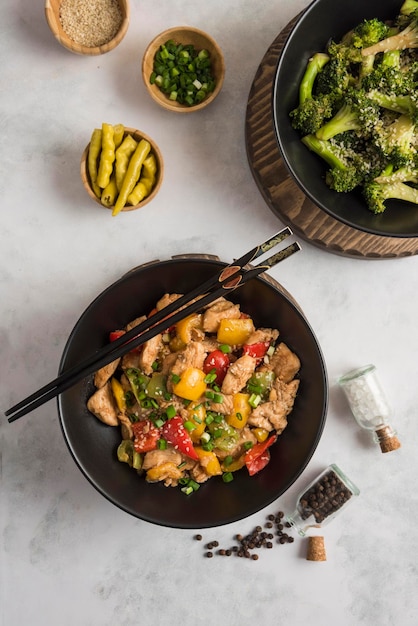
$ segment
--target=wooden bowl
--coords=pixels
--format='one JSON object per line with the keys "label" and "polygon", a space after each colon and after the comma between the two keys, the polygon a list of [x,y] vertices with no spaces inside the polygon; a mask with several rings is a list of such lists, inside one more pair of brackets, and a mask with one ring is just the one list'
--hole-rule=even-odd
{"label": "wooden bowl", "polygon": [[[147,47],[144,54],[142,64],[142,76],[146,88],[152,99],[165,109],[180,113],[188,113],[200,110],[209,105],[217,96],[221,90],[223,84],[225,73],[225,64],[222,50],[213,38],[204,32],[196,28],[187,26],[180,26],[168,29],[156,36]],[[203,101],[198,104],[191,106],[170,100],[166,94],[162,92],[156,84],[151,84],[150,79],[153,70],[154,58],[161,45],[170,39],[179,44],[188,45],[193,45],[196,50],[207,49],[211,58],[211,68],[216,84],[214,91],[209,94]]]}
{"label": "wooden bowl", "polygon": [[[157,168],[156,181],[150,194],[139,203],[135,205],[127,205],[121,210],[125,212],[135,210],[143,207],[153,200],[157,194],[161,186],[163,178],[163,172],[164,168],[162,155],[158,146],[150,137],[141,131],[129,127],[125,127],[124,138],[128,133],[137,141],[144,139],[150,143],[151,147],[151,151],[155,156],[157,164]],[[88,170],[88,154],[90,145],[90,141],[82,155],[80,169],[81,177],[83,185],[89,196],[93,200],[103,208],[113,210],[114,206],[105,206],[96,195],[92,189],[91,182]]]}
{"label": "wooden bowl", "polygon": [[81,55],[98,55],[106,53],[116,48],[125,36],[129,25],[130,11],[129,0],[118,0],[122,17],[122,21],[119,29],[115,36],[110,40],[100,45],[91,47],[76,42],[64,31],[60,16],[60,7],[63,0],[46,0],[45,5],[45,11],[46,19],[51,30],[58,42],[64,47],[74,53]]}

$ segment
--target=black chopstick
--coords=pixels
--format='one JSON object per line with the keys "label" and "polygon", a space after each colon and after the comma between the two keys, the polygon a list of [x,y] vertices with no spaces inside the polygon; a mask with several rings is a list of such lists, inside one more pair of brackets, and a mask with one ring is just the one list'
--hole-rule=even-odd
{"label": "black chopstick", "polygon": [[[88,368],[92,365],[97,363],[97,359],[114,352],[139,335],[169,316],[195,299],[209,291],[226,279],[230,279],[243,267],[276,246],[292,234],[291,228],[285,227],[274,235],[242,256],[221,270],[214,276],[210,277],[206,282],[184,295],[154,314],[152,318],[148,318],[142,323],[136,326],[116,340],[108,344],[76,365],[69,368],[58,377],[9,409],[4,415],[10,415],[55,388],[60,384],[65,382],[65,379],[77,375],[79,371]],[[109,362],[118,357],[111,357]]]}
{"label": "black chopstick", "polygon": [[[266,242],[258,246],[234,263],[224,268],[213,278],[174,302],[146,320],[146,330],[140,330],[145,327],[145,322],[137,326],[117,340],[113,342],[75,366],[67,370],[55,379],[5,412],[5,416],[10,416],[8,421],[12,422],[32,411],[51,399],[57,396],[83,379],[134,348],[139,346],[185,317],[209,304],[221,296],[226,292],[234,290],[301,249],[299,244],[295,242],[273,255],[263,263],[249,269],[245,268],[249,261],[262,255],[292,233],[289,229],[285,229]],[[182,301],[191,302],[179,310]],[[177,311],[167,317],[169,310]],[[210,286],[215,290],[209,291]]]}

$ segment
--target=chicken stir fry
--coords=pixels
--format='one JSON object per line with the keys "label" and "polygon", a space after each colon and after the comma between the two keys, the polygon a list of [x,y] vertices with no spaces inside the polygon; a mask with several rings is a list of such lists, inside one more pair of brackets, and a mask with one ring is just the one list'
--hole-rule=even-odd
{"label": "chicken stir fry", "polygon": [[[118,458],[145,476],[148,482],[163,482],[165,486],[180,486],[185,493],[190,494],[211,477],[220,475],[225,482],[233,481],[233,473],[245,467],[251,476],[262,470],[270,460],[269,448],[286,427],[299,387],[298,373],[301,365],[299,358],[280,338],[278,329],[255,328],[253,320],[241,310],[239,305],[221,297],[199,313],[190,315],[154,338],[98,371],[94,377],[95,391],[87,403],[88,410],[106,425],[120,427],[122,440],[118,448]],[[177,294],[166,294],[157,303],[155,313],[181,296]],[[144,320],[143,316],[131,322],[125,329],[112,332],[109,340],[114,340]]]}

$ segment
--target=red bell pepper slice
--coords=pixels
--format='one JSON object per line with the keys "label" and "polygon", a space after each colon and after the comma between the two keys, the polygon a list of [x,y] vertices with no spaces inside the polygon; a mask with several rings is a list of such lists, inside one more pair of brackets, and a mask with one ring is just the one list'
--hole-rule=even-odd
{"label": "red bell pepper slice", "polygon": [[257,473],[267,465],[270,459],[270,454],[268,449],[277,439],[277,435],[273,434],[263,442],[259,442],[246,452],[244,456],[244,460],[248,471],[251,476]]}
{"label": "red bell pepper slice", "polygon": [[230,360],[228,355],[220,350],[215,350],[210,352],[206,358],[203,365],[203,371],[207,374],[214,370],[215,370],[216,376],[215,382],[219,385],[222,384],[227,372],[230,365]]}
{"label": "red bell pepper slice", "polygon": [[270,341],[265,341],[263,342],[259,342],[252,344],[245,344],[243,347],[243,353],[257,359],[261,359],[265,356],[270,345]]}
{"label": "red bell pepper slice", "polygon": [[147,420],[142,420],[132,424],[132,428],[134,436],[134,448],[136,452],[141,453],[148,452],[157,448],[157,443],[161,436],[160,429],[155,426],[150,420],[146,419]]}
{"label": "red bell pepper slice", "polygon": [[178,415],[166,421],[161,428],[161,436],[177,450],[195,460],[199,458],[193,446],[192,440],[188,432],[184,426],[182,418]]}
{"label": "red bell pepper slice", "polygon": [[114,330],[116,331],[111,331],[109,334],[109,338],[110,342],[116,341],[118,339],[125,334],[126,331],[120,330]]}

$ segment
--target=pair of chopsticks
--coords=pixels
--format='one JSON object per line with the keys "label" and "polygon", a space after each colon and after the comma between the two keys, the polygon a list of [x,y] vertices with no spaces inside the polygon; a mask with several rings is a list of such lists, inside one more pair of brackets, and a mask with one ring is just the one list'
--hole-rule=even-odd
{"label": "pair of chopsticks", "polygon": [[294,233],[286,227],[264,242],[254,248],[232,263],[221,270],[213,277],[154,314],[116,340],[108,344],[78,364],[67,369],[55,379],[5,412],[10,423],[27,414],[63,392],[91,374],[157,335],[189,315],[201,309],[226,293],[234,290],[277,264],[301,249],[297,241],[289,245],[254,267],[244,267],[281,243],[285,239]]}

